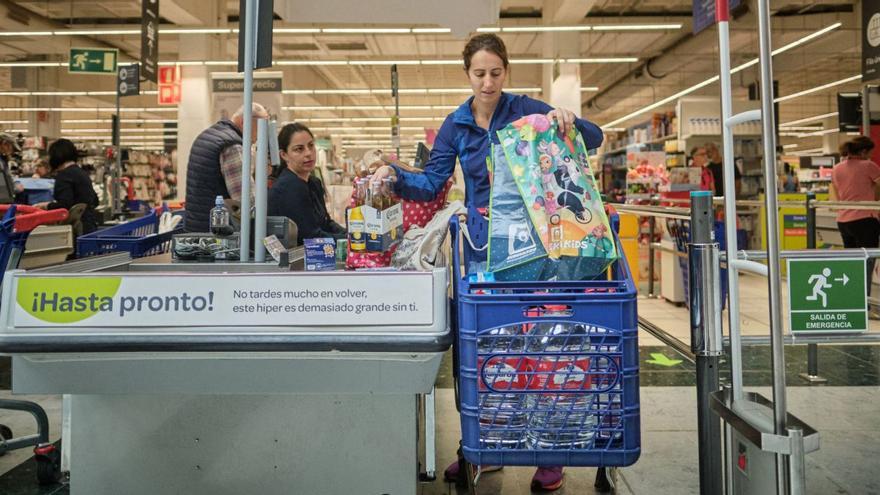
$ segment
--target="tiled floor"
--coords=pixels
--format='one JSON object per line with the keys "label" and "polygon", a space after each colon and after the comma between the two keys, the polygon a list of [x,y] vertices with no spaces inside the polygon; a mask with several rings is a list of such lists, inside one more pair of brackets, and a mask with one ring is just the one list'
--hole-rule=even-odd
{"label": "tiled floor", "polygon": [[[798,345],[786,347],[787,391],[790,411],[821,432],[821,449],[807,457],[808,494],[880,495],[880,478],[876,474],[880,452],[880,345],[836,343],[819,346],[820,374],[829,380],[826,386],[809,386],[796,375],[806,369],[806,347]],[[693,366],[685,361],[673,366],[661,366],[647,362],[657,352],[673,359],[679,358],[672,350],[643,332],[640,336],[642,437],[642,456],[636,464],[618,471],[618,494],[697,494],[698,490],[695,389]],[[440,477],[445,466],[454,460],[460,429],[452,388],[451,360],[448,354],[437,380],[437,472]],[[68,493],[65,486],[39,488],[33,481],[33,467],[26,462],[28,452],[17,451],[0,458],[0,473],[11,471],[0,477],[0,494],[31,494]],[[767,335],[767,290],[765,278],[743,277],[740,294],[743,334],[748,335]],[[689,341],[688,311],[660,299],[639,299],[639,314],[685,342]],[[481,478],[477,494],[528,494],[533,467],[508,467],[500,472],[486,474]],[[751,346],[744,349],[745,385],[770,397],[769,350],[768,346]],[[595,469],[573,468],[566,471],[566,485],[558,494],[592,494]],[[28,415],[0,411],[0,421],[23,433],[34,430]],[[58,437],[60,416],[60,399],[56,397],[35,397],[49,411],[54,439]],[[438,480],[420,485],[419,493],[425,495],[465,493],[449,484]],[[0,387],[8,386],[8,367],[0,361]],[[872,321],[872,332],[880,332],[880,322]],[[0,398],[9,396],[8,392],[1,392]]]}

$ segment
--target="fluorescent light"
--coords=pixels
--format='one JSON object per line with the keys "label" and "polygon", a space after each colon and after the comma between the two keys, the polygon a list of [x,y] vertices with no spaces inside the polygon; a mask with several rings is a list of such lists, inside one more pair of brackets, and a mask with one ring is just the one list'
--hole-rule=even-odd
{"label": "fluorescent light", "polygon": [[580,90],[582,92],[594,92],[599,91],[599,88],[594,86],[591,86],[587,87],[581,87]]}
{"label": "fluorescent light", "polygon": [[673,101],[674,101],[680,97],[691,93],[720,80],[719,76],[713,76],[713,77],[670,96],[662,99],[652,104],[624,116],[602,126],[600,128],[604,129],[615,126],[629,119],[647,112]]}
{"label": "fluorescent light", "polygon": [[833,112],[805,118],[780,124],[780,127],[785,127],[821,120],[832,117],[838,116],[838,112]]}
{"label": "fluorescent light", "polygon": [[825,129],[818,131],[806,133],[803,133],[798,136],[802,138],[805,137],[820,136],[835,133],[840,133],[839,129],[835,128],[831,129]]}
{"label": "fluorescent light", "polygon": [[52,31],[0,31],[0,36],[4,37],[19,36],[32,36],[30,37],[39,36],[50,36],[53,34]]}
{"label": "fluorescent light", "polygon": [[463,61],[459,59],[455,60],[423,60],[421,65],[458,65],[463,66]]}
{"label": "fluorescent light", "polygon": [[67,63],[59,62],[29,62],[26,61],[22,62],[0,62],[0,67],[56,67],[67,66]]}
{"label": "fluorescent light", "polygon": [[320,31],[324,33],[333,34],[406,34],[411,32],[411,28],[324,28]]}
{"label": "fluorescent light", "polygon": [[286,34],[312,34],[321,32],[321,28],[273,28],[273,33]]}
{"label": "fluorescent light", "polygon": [[0,124],[6,124],[4,125],[15,124],[26,124],[30,121],[26,120],[0,120]]}
{"label": "fluorescent light", "polygon": [[355,65],[420,65],[422,61],[418,60],[400,60],[396,61],[392,60],[351,60],[348,64]]}
{"label": "fluorescent light", "polygon": [[509,64],[551,64],[557,61],[556,59],[546,58],[539,58],[537,59],[511,59]]}
{"label": "fluorescent light", "polygon": [[812,131],[825,130],[820,127],[814,126],[781,126],[780,124],[780,129],[786,131],[799,131],[803,132]]}
{"label": "fluorescent light", "polygon": [[[178,132],[177,128],[164,129],[162,128],[121,128],[122,132],[125,133],[141,134],[148,133],[176,134]],[[83,133],[87,134],[96,133],[104,133],[109,132],[107,128],[70,128],[61,130],[62,133]]]}
{"label": "fluorescent light", "polygon": [[[116,96],[116,91],[109,91],[0,91],[0,96]],[[159,91],[154,90],[152,91],[142,91],[140,94],[144,95],[149,94],[157,94]]]}
{"label": "fluorescent light", "polygon": [[786,96],[780,97],[775,99],[774,102],[782,102],[817,92],[836,86],[852,82],[861,80],[862,76],[860,74],[836,81]]}
{"label": "fluorescent light", "polygon": [[481,28],[477,28],[476,32],[481,33],[496,33],[501,31],[501,27],[483,27]]}
{"label": "fluorescent light", "polygon": [[[149,124],[156,123],[176,123],[178,119],[129,119],[123,118],[120,122],[125,123]],[[61,124],[89,124],[112,123],[112,119],[62,119]]]}
{"label": "fluorescent light", "polygon": [[[159,32],[163,34],[232,34],[232,28],[164,28],[160,27]],[[141,32],[138,29],[138,34]],[[275,32],[278,32],[276,28]]]}
{"label": "fluorescent light", "polygon": [[[719,76],[716,75],[700,83],[694,85],[673,95],[635,111],[602,126],[602,128],[611,127],[643,114],[670,102],[682,96],[687,95],[719,80]],[[840,27],[841,23],[838,22],[799,39],[772,52],[773,55],[777,55],[809,41]],[[736,67],[730,73],[735,73],[748,67],[759,63],[757,58]]]}
{"label": "fluorescent light", "polygon": [[[362,110],[366,111],[371,110],[395,110],[395,105],[343,105],[339,106],[325,105],[320,105],[316,106],[286,106],[282,107],[283,110],[300,111],[313,111]],[[399,105],[400,110],[454,110],[459,107],[456,105]]]}
{"label": "fluorescent light", "polygon": [[[308,118],[296,119],[295,122],[314,122],[318,123],[335,122],[389,122],[391,117],[319,117],[317,118]],[[426,117],[400,117],[400,122],[436,121],[444,121],[446,117]]]}
{"label": "fluorescent light", "polygon": [[653,30],[675,30],[683,28],[681,23],[669,23],[667,24],[638,24],[628,25],[624,24],[616,25],[611,24],[607,25],[595,25],[591,28],[596,31],[630,31]]}
{"label": "fluorescent light", "polygon": [[785,149],[791,149],[798,148],[799,146],[799,144],[787,144],[782,146],[784,150]]}
{"label": "fluorescent light", "polygon": [[[9,112],[38,112],[42,111],[47,112],[83,112],[90,113],[103,112],[114,113],[116,109],[113,107],[86,107],[82,108],[68,107],[0,107],[0,111]],[[140,108],[126,107],[120,108],[120,112],[150,112],[163,113],[178,112],[177,107],[158,107]]]}
{"label": "fluorescent light", "polygon": [[451,29],[447,28],[413,28],[412,31],[415,34],[440,34],[451,33]]}
{"label": "fluorescent light", "polygon": [[502,32],[564,32],[587,31],[591,30],[591,26],[577,25],[571,26],[517,26],[503,27]]}
{"label": "fluorescent light", "polygon": [[636,57],[607,57],[603,58],[581,58],[565,59],[564,61],[567,63],[630,63],[637,62],[639,59]]}
{"label": "fluorescent light", "polygon": [[272,62],[274,65],[285,66],[318,66],[341,65],[348,65],[348,61],[314,60],[280,60]]}
{"label": "fluorescent light", "polygon": [[3,132],[12,133],[25,133],[29,132],[28,129],[7,129]]}
{"label": "fluorescent light", "polygon": [[57,36],[81,36],[104,35],[134,35],[142,33],[140,29],[90,29],[86,30],[61,30],[53,31],[53,34]]}

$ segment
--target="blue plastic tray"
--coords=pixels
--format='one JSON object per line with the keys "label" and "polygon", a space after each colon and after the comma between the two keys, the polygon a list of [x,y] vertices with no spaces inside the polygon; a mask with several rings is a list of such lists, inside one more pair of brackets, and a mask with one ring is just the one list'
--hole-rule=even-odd
{"label": "blue plastic tray", "polygon": [[146,215],[128,222],[77,237],[76,250],[78,258],[98,255],[121,251],[128,251],[132,258],[150,256],[167,252],[170,248],[171,239],[174,234],[182,232],[182,227],[165,233],[158,234],[160,210],[156,209]]}
{"label": "blue plastic tray", "polygon": [[[462,241],[457,218],[449,222],[453,245],[454,291],[456,314],[458,378],[461,407],[462,448],[465,459],[477,465],[590,466],[625,466],[634,463],[640,455],[640,427],[636,290],[624,257],[612,265],[606,280],[543,282],[469,282],[459,268],[485,256]],[[566,337],[564,351],[549,348],[535,332],[555,326],[576,330],[577,334]],[[472,240],[478,245],[485,243],[486,220],[472,212],[467,221]],[[491,399],[504,396],[509,399],[506,407]],[[491,344],[492,350],[480,349],[480,343]],[[513,339],[497,329],[516,333]],[[548,426],[548,417],[560,420]]]}

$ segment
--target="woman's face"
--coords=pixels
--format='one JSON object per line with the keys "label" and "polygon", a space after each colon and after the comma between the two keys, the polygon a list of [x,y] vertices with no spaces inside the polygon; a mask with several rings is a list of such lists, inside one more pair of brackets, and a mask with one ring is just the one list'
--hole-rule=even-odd
{"label": "woman's face", "polygon": [[301,131],[294,134],[285,150],[281,150],[280,155],[291,171],[298,175],[305,175],[310,173],[315,168],[316,158],[316,150],[313,137],[307,132]]}
{"label": "woman's face", "polygon": [[503,88],[503,84],[506,77],[506,71],[502,59],[493,53],[485,50],[480,50],[471,57],[471,63],[467,75],[473,91],[476,100],[485,103],[490,103],[494,104],[500,97]]}

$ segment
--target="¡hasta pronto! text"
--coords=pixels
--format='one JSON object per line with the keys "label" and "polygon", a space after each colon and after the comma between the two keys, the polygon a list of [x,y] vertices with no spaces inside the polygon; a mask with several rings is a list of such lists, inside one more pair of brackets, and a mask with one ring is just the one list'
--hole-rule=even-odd
{"label": "\u00a1hasta pronto! text", "polygon": [[117,298],[93,294],[73,297],[51,292],[34,293],[31,310],[36,313],[101,312],[109,312],[118,311],[119,316],[124,316],[129,313],[138,312],[190,312],[213,311],[214,291],[209,291],[207,295],[193,296],[185,292],[179,295],[167,296],[121,296]]}
{"label": "\u00a1hasta pronto! text", "polygon": [[373,313],[416,311],[416,303],[404,302],[393,303],[385,302],[372,303],[367,301],[368,295],[365,289],[347,289],[327,290],[301,289],[283,291],[275,290],[233,290],[233,297],[238,301],[233,306],[233,313],[259,313],[264,314],[287,313],[346,313],[358,315]]}

